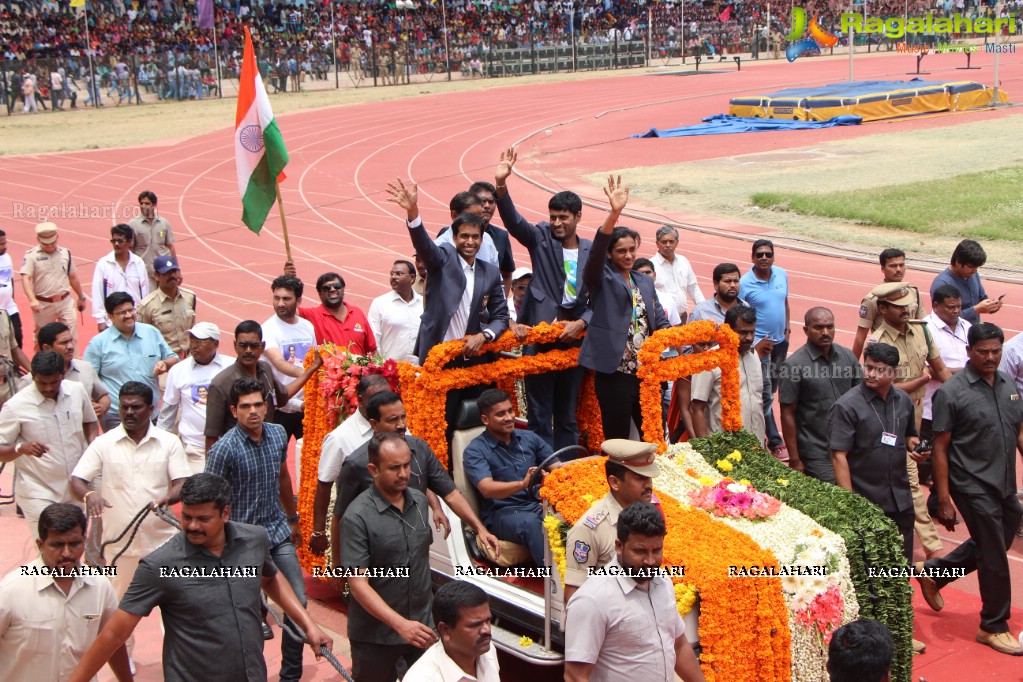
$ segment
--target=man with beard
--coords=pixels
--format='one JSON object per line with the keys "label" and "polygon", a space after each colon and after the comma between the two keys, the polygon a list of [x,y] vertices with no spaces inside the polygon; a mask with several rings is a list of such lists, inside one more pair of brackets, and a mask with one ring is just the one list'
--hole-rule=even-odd
{"label": "man with beard", "polygon": [[168,372],[167,384],[157,425],[161,428],[171,432],[176,432],[181,439],[192,473],[201,473],[204,469],[206,460],[205,431],[209,387],[215,377],[230,366],[231,358],[218,353],[220,330],[214,323],[200,322],[189,330],[189,355]]}
{"label": "man with beard", "polygon": [[288,616],[302,627],[318,660],[321,646],[332,647],[332,640],[323,633],[296,598],[287,581],[271,560],[266,529],[231,520],[231,486],[220,476],[204,473],[191,476],[181,487],[181,532],[173,533],[168,541],[143,559],[120,606],[82,660],[69,682],[88,682],[154,607],[160,607],[165,632],[163,648],[163,679],[169,682],[193,682],[197,680],[267,680],[260,621],[260,590],[281,607]]}
{"label": "man with beard", "polygon": [[590,507],[568,533],[566,548],[571,551],[567,558],[564,599],[565,605],[587,578],[587,568],[604,566],[614,559],[616,532],[620,512],[635,502],[651,502],[653,493],[653,479],[661,473],[654,459],[656,447],[652,444],[622,439],[611,439],[603,442],[601,448],[608,457],[605,463],[605,471],[610,493]]}
{"label": "man with beard", "polygon": [[[51,504],[41,511],[37,525],[39,557],[5,577],[0,584],[0,678],[7,682],[30,682],[67,679],[96,638],[95,620],[101,628],[106,625],[117,611],[117,600],[107,577],[89,574],[75,575],[74,571],[82,569],[81,560],[85,550],[86,517],[80,508],[71,504]],[[120,682],[132,681],[126,650],[122,644],[110,659],[111,669]],[[44,624],[53,624],[45,638],[39,636]]]}
{"label": "man with beard", "polygon": [[403,682],[425,682],[474,680],[478,682],[500,682],[500,669],[496,649],[492,643],[491,632],[492,617],[487,594],[476,585],[463,581],[452,581],[442,586],[434,596],[433,615],[440,637],[406,673]]}
{"label": "man with beard", "polygon": [[[582,272],[590,254],[591,240],[578,236],[577,230],[582,211],[581,199],[575,193],[567,191],[556,193],[548,202],[549,221],[533,225],[520,215],[513,202],[506,184],[517,158],[515,149],[503,151],[495,173],[497,204],[502,220],[512,236],[529,251],[533,275],[516,316],[517,324],[531,327],[543,322],[561,322],[565,328],[557,345],[524,347],[524,355],[537,355],[549,350],[580,345],[579,337],[588,326],[592,313],[588,308],[588,296],[582,280]],[[528,425],[530,429],[556,450],[578,443],[579,436],[576,415],[579,390],[585,370],[580,366],[555,372],[525,376]]]}
{"label": "man with beard", "polygon": [[[360,494],[349,508],[343,520],[342,535],[344,567],[360,573],[348,579],[352,598],[349,602],[348,630],[353,662],[352,676],[360,682],[395,682],[436,640],[431,615],[432,590],[429,552],[432,536],[428,521],[429,510],[425,494],[409,484],[412,454],[406,441],[396,432],[373,437],[368,450],[369,468],[375,484]],[[395,569],[392,575],[371,576],[363,572],[368,569]]]}
{"label": "man with beard", "polygon": [[[725,315],[725,321],[739,337],[738,356],[739,360],[740,398],[743,428],[754,434],[762,444],[766,441],[766,436],[762,405],[762,383],[761,363],[753,346],[755,336],[757,313],[753,308],[742,305],[731,307]],[[692,376],[690,412],[696,437],[702,437],[721,430],[721,368],[715,369]]]}
{"label": "man with beard", "polygon": [[[425,441],[406,433],[406,423],[407,413],[400,396],[390,390],[376,394],[367,401],[366,410],[368,419],[375,434],[396,433],[404,438],[412,453],[410,485],[427,495],[438,529],[444,528],[445,538],[450,531],[450,526],[436,498],[442,497],[453,512],[462,519],[466,527],[476,532],[484,542],[494,549],[495,555],[499,555],[499,542],[486,528],[473,511],[429,446]],[[373,480],[368,468],[368,451],[371,441],[367,441],[344,460],[338,482],[337,498],[334,509],[335,523],[339,525],[350,504],[365,490],[372,486]],[[340,564],[335,554],[334,566]],[[333,547],[340,549],[336,542]]]}
{"label": "man with beard", "polygon": [[998,370],[1004,339],[1002,330],[989,322],[972,325],[968,334],[968,364],[934,393],[932,427],[934,435],[934,478],[939,504],[938,520],[949,531],[954,530],[957,508],[970,532],[970,539],[944,557],[917,564],[918,569],[938,570],[940,578],[923,575],[919,578],[925,602],[936,612],[945,604],[938,590],[957,578],[944,578],[957,568],[967,574],[977,570],[982,603],[980,628],[975,639],[1002,653],[1018,656],[1023,654],[1023,649],[1009,630],[1011,587],[1009,563],[1006,554],[1023,515],[1016,493],[1015,450],[1023,451],[1023,402],[1012,378]]}
{"label": "man with beard", "polygon": [[140,322],[153,325],[159,330],[173,351],[183,358],[189,354],[189,331],[195,323],[197,298],[193,291],[181,287],[181,272],[177,262],[172,256],[158,256],[153,263],[153,269],[158,288],[147,295],[138,305],[138,318]]}
{"label": "man with beard", "polygon": [[[265,528],[270,541],[269,552],[275,564],[284,575],[302,606],[307,603],[302,572],[295,549],[302,542],[292,480],[287,465],[288,436],[282,425],[265,423],[266,405],[259,380],[246,377],[235,381],[230,391],[231,411],[237,422],[208,452],[205,471],[223,477],[234,491],[232,506],[233,515],[237,521]],[[287,682],[301,679],[303,643],[285,633],[281,643],[282,662],[279,680]]]}
{"label": "man with beard", "polygon": [[[298,315],[312,324],[317,344],[331,343],[359,355],[371,355],[377,351],[377,343],[365,314],[360,308],[344,301],[345,280],[339,273],[329,272],[321,275],[317,280],[316,287],[321,303],[319,307],[297,307]],[[297,271],[293,263],[285,262],[284,275],[297,277]]]}
{"label": "man with beard", "polygon": [[[271,283],[274,312],[262,325],[263,339],[265,343],[264,357],[271,363],[274,378],[282,384],[289,383],[302,375],[304,361],[308,350],[316,345],[316,335],[312,324],[297,314],[305,286],[300,279],[282,274]],[[285,404],[279,405],[272,420],[284,427],[289,440],[293,437],[297,440],[303,438],[304,393],[301,389]]]}
{"label": "man with beard", "polygon": [[237,379],[248,377],[256,379],[263,385],[268,421],[272,421],[277,406],[284,405],[297,394],[308,380],[323,364],[322,358],[317,352],[313,363],[293,381],[285,386],[273,376],[271,365],[261,358],[265,345],[263,341],[261,325],[253,320],[245,320],[238,324],[235,330],[235,348],[237,359],[234,363],[215,377],[209,387],[204,434],[207,450],[228,430],[237,422],[230,412],[230,390]]}
{"label": "man with beard", "polygon": [[657,574],[663,560],[663,548],[666,529],[662,513],[648,502],[634,502],[619,515],[615,545],[617,554],[601,574],[591,576],[567,604],[568,626],[565,638],[565,682],[587,682],[593,677],[608,682],[633,682],[640,679],[651,682],[673,682],[676,674],[685,682],[701,682],[705,679],[694,651],[685,636],[685,625],[676,608],[672,583],[667,577]]}
{"label": "man with beard", "polygon": [[804,330],[808,342],[787,359],[779,372],[782,432],[790,458],[789,467],[821,480],[834,484],[835,480],[828,441],[827,415],[832,405],[843,395],[860,382],[861,370],[859,363],[849,350],[833,342],[835,331],[835,320],[832,311],[822,307],[813,307],[804,316]]}
{"label": "man with beard", "polygon": [[391,291],[374,299],[369,308],[369,322],[383,357],[418,364],[414,350],[424,306],[422,295],[413,290],[417,278],[415,266],[407,260],[397,260],[392,264],[389,274]]}
{"label": "man with beard", "polygon": [[118,415],[118,400],[114,399],[127,382],[142,381],[151,389],[159,403],[160,387],[158,377],[179,361],[179,357],[170,348],[157,328],[137,321],[137,311],[134,300],[128,293],[114,292],[103,303],[113,325],[91,339],[84,353],[84,360],[90,363],[98,376],[108,390],[112,400],[111,409],[100,420],[104,431],[115,429],[120,422]]}
{"label": "man with beard", "polygon": [[704,300],[696,305],[688,319],[689,323],[701,320],[710,320],[723,325],[726,312],[735,305],[749,305],[738,296],[741,274],[739,267],[732,263],[721,263],[715,267],[712,274],[715,291],[711,298]]}

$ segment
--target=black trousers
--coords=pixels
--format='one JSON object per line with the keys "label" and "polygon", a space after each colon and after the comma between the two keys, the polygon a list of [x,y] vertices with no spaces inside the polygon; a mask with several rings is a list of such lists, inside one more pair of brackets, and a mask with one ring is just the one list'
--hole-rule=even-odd
{"label": "black trousers", "polygon": [[297,440],[303,438],[303,424],[304,412],[286,412],[279,410],[275,410],[273,422],[284,427],[289,440],[293,437]]}
{"label": "black trousers", "polygon": [[353,664],[352,677],[359,682],[395,682],[395,678],[402,679],[410,667],[426,652],[410,644],[396,645],[386,645],[350,640]]}
{"label": "black trousers", "polygon": [[[445,401],[445,415],[447,423],[446,434],[447,441],[450,446],[456,427],[456,422],[462,402],[466,400],[474,400],[487,389],[494,388],[493,384],[483,384],[459,389],[448,390]],[[491,362],[497,357],[493,354],[489,353],[471,358],[459,357],[449,363],[447,368],[470,367]]]}
{"label": "black trousers", "polygon": [[914,508],[908,510],[903,512],[886,512],[886,515],[895,523],[898,528],[903,540],[903,551],[908,564],[912,565],[913,561],[913,549],[914,535],[915,513]]}
{"label": "black trousers", "polygon": [[[948,569],[963,569],[966,575],[977,570],[982,603],[980,628],[989,633],[1009,632],[1008,621],[1010,612],[1011,588],[1007,550],[1011,545],[1023,514],[1023,510],[1015,494],[1000,497],[990,494],[975,494],[952,491],[951,496],[970,533],[970,539],[945,557],[926,562],[927,568]],[[939,587],[953,582],[956,578],[934,578]]]}
{"label": "black trousers", "polygon": [[595,375],[595,393],[601,409],[602,423],[605,439],[621,438],[628,439],[630,435],[630,422],[634,421],[638,428],[642,433],[642,414],[639,399],[640,380],[637,375],[620,372],[607,374],[597,371]]}

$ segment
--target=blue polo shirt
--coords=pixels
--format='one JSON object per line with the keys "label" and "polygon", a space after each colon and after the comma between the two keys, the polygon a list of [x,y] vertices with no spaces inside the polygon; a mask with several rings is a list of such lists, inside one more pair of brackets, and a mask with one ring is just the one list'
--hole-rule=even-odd
{"label": "blue polo shirt", "polygon": [[755,343],[766,337],[776,342],[784,341],[784,331],[788,324],[785,308],[785,304],[788,294],[788,281],[787,274],[781,267],[773,266],[769,281],[763,281],[757,278],[752,268],[740,278],[739,297],[747,302],[749,306],[755,309],[757,314],[755,337]]}
{"label": "blue polo shirt", "polygon": [[[517,429],[512,433],[510,445],[506,445],[485,431],[474,439],[467,447],[463,455],[463,464],[467,477],[477,489],[483,479],[490,478],[497,482],[522,481],[530,467],[538,467],[553,451],[548,443],[531,431]],[[488,499],[480,494],[480,518],[486,524],[501,512],[513,510],[540,512],[540,505],[529,498],[524,489],[505,499]]]}
{"label": "blue polo shirt", "polygon": [[157,328],[144,323],[136,323],[133,335],[127,339],[112,325],[90,340],[83,357],[90,363],[109,392],[112,410],[117,411],[119,407],[119,392],[122,386],[129,381],[140,381],[151,387],[154,394],[154,406],[159,404],[161,394],[158,377],[153,377],[153,367],[161,360],[178,356],[171,349]]}
{"label": "blue polo shirt", "polygon": [[960,317],[973,324],[980,323],[979,314],[973,309],[976,304],[986,299],[987,295],[977,273],[966,279],[961,278],[952,273],[951,268],[947,268],[933,279],[930,291],[932,298],[935,292],[940,286],[950,285],[956,288],[961,294],[962,306]]}

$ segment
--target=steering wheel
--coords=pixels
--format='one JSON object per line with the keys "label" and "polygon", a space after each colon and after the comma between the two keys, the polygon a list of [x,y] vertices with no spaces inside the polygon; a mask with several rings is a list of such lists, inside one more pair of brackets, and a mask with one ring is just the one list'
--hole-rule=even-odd
{"label": "steering wheel", "polygon": [[530,500],[540,503],[539,490],[542,482],[542,478],[546,467],[556,461],[560,461],[561,454],[577,450],[589,455],[589,450],[582,446],[578,445],[569,445],[548,456],[535,470],[527,483],[526,491]]}

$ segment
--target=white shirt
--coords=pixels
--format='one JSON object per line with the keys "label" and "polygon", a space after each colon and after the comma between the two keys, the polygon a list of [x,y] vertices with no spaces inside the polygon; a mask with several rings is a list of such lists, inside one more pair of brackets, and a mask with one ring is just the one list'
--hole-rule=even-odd
{"label": "white shirt", "polygon": [[563,248],[563,266],[566,277],[563,295],[562,305],[569,306],[574,304],[577,297],[578,289],[581,280],[578,265],[578,248],[574,249]]}
{"label": "white shirt", "polygon": [[488,651],[483,655],[477,658],[475,676],[468,675],[449,657],[443,647],[443,642],[438,641],[424,652],[417,662],[409,669],[403,678],[404,682],[500,682],[500,669],[496,649],[492,643]]}
{"label": "white shirt", "polygon": [[175,423],[180,410],[180,418],[176,426],[176,431],[185,445],[205,449],[205,432],[207,399],[209,386],[215,376],[232,365],[236,359],[217,353],[208,365],[199,365],[193,357],[189,357],[171,367],[167,374],[167,381],[157,427],[169,432],[175,432]]}
{"label": "white shirt", "polygon": [[[952,370],[964,368],[968,362],[967,347],[967,334],[972,324],[960,317],[955,330],[951,328],[932,311],[929,315],[924,318],[933,341],[939,350],[941,358],[947,368]],[[941,387],[943,383],[933,378],[926,386],[922,418],[928,420],[932,418],[932,398],[936,390]]]}
{"label": "white shirt", "polygon": [[656,272],[656,287],[674,295],[680,315],[687,311],[687,298],[693,301],[694,305],[706,300],[699,288],[695,274],[688,260],[683,256],[675,254],[674,261],[670,264],[659,252],[650,257]]}
{"label": "white shirt", "polygon": [[116,261],[113,251],[98,260],[93,275],[92,291],[93,315],[98,324],[110,325],[104,306],[105,297],[115,292],[126,292],[132,296],[137,306],[149,292],[149,280],[144,261],[138,256],[130,252],[127,266],[123,271]]}
{"label": "white shirt", "polygon": [[662,308],[671,326],[676,326],[681,324],[681,319],[677,304],[676,299],[671,293],[660,290],[656,290],[658,301]]}
{"label": "white shirt", "polygon": [[461,255],[456,255],[466,280],[466,285],[458,306],[453,314],[443,340],[444,342],[460,339],[465,336],[470,312],[470,307],[473,295],[475,281],[474,266],[469,264]]}
{"label": "white shirt", "polygon": [[421,319],[424,309],[422,296],[413,291],[412,300],[407,302],[393,290],[374,299],[369,307],[368,320],[373,334],[377,341],[379,351],[387,358],[418,364],[418,357],[412,352],[418,335]]}
{"label": "white shirt", "polygon": [[[499,267],[499,255],[495,244],[490,234],[484,231],[481,244],[475,257]],[[434,244],[440,246],[446,243],[454,246],[453,237],[453,231],[450,227],[446,227],[442,233],[435,239]]]}
{"label": "white shirt", "polygon": [[318,481],[326,483],[332,483],[338,479],[344,460],[372,436],[372,428],[369,422],[360,411],[355,412],[325,437],[321,449],[321,454],[318,466]]}
{"label": "white shirt", "polygon": [[[100,475],[103,479],[101,495],[111,506],[103,512],[103,542],[112,540],[119,535],[144,505],[168,495],[172,481],[189,477],[192,473],[181,443],[177,436],[151,425],[145,437],[137,444],[128,436],[122,424],[101,435],[87,449],[71,475],[90,482]],[[151,513],[143,521],[137,535],[123,556],[143,558],[179,531]],[[112,556],[125,546],[128,535],[107,547],[108,556]]]}
{"label": "white shirt", "polygon": [[0,413],[0,444],[15,445],[30,441],[40,442],[50,447],[50,451],[41,458],[23,454],[15,459],[15,486],[19,498],[65,502],[69,501],[69,476],[79,461],[87,447],[83,423],[97,421],[91,400],[81,383],[62,381],[56,400],[44,398],[32,382],[7,401]]}
{"label": "white shirt", "polygon": [[[286,361],[302,369],[308,349],[316,344],[315,332],[312,322],[297,316],[297,322],[293,324],[283,321],[275,314],[266,320],[262,325],[263,340],[268,348],[275,348],[279,350]],[[301,412],[303,408],[304,388],[290,399],[286,406],[278,408],[286,412]],[[271,362],[273,376],[283,385],[289,385],[296,378],[279,371]]]}
{"label": "white shirt", "polygon": [[[0,680],[7,682],[63,682],[69,679],[83,656],[93,643],[101,629],[117,611],[117,600],[109,579],[99,576],[79,576],[74,578],[66,596],[50,576],[21,575],[20,567],[0,581]],[[38,567],[45,565],[37,558],[27,566]]]}
{"label": "white shirt", "polygon": [[0,308],[4,309],[10,315],[18,314],[18,308],[13,298],[13,270],[12,261],[9,253],[0,254]]}

